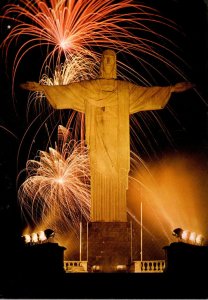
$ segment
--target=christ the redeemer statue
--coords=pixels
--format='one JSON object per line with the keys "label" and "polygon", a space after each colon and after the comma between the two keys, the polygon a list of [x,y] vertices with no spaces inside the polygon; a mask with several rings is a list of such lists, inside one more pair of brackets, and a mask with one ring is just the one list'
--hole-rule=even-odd
{"label": "christ the redeemer statue", "polygon": [[33,91],[42,91],[52,106],[56,109],[73,109],[79,112],[85,113],[86,134],[86,143],[89,149],[91,180],[91,221],[118,222],[127,222],[126,191],[128,188],[128,175],[130,168],[130,127],[129,123],[130,115],[141,111],[154,110],[158,110],[164,108],[170,98],[172,92],[180,92],[185,91],[193,86],[190,82],[185,82],[179,83],[172,86],[162,87],[157,86],[153,87],[144,87],[136,85],[127,81],[117,80],[116,67],[116,55],[114,51],[110,50],[105,50],[102,55],[99,78],[94,80],[86,80],[76,83],[72,83],[67,85],[49,86],[41,85],[35,82],[28,82],[21,85],[22,88]]}

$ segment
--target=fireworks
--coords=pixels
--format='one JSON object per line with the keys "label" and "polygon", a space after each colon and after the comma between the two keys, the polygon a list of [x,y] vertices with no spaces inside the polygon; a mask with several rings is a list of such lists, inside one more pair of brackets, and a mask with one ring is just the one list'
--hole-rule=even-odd
{"label": "fireworks", "polygon": [[[140,62],[141,69],[147,69],[151,68],[160,73],[149,61],[148,56],[151,56],[165,64],[176,71],[180,72],[167,56],[160,54],[163,52],[175,57],[177,56],[172,49],[176,46],[167,38],[153,29],[155,24],[160,24],[160,26],[171,30],[175,30],[175,26],[173,22],[164,18],[154,9],[132,0],[124,0],[120,1],[108,0],[99,1],[95,0],[48,0],[35,0],[31,1],[27,0],[21,0],[18,4],[12,3],[4,6],[4,12],[2,18],[8,20],[12,20],[14,25],[7,36],[2,43],[2,47],[7,51],[13,43],[19,41],[16,57],[14,61],[13,74],[15,75],[18,65],[25,54],[34,48],[41,47],[42,51],[45,49],[45,56],[43,65],[51,65],[55,60],[55,65],[60,64],[62,58],[75,53],[86,57],[90,57],[96,61],[99,59],[100,47],[113,48],[114,50],[132,55]],[[136,73],[138,79],[147,84],[146,79],[130,67],[125,62],[120,62],[121,69],[130,74]]]}
{"label": "fireworks", "polygon": [[[30,117],[32,116],[34,122],[38,118],[42,118],[42,124],[38,129],[42,126],[47,123],[49,127],[48,132],[52,132],[56,127],[57,129],[57,124],[66,124],[65,127],[70,129],[70,135],[71,139],[80,140],[84,143],[84,115],[81,113],[72,110],[68,111],[60,111],[58,112],[51,107],[45,99],[45,95],[40,92],[34,92],[29,95],[27,107],[27,117],[29,122]],[[63,64],[57,64],[54,72],[50,68],[50,66],[46,66],[45,71],[40,80],[40,84],[47,85],[64,85],[68,84],[72,82],[77,82],[81,80],[87,80],[96,78],[98,74],[98,65],[95,61],[88,57],[88,59],[80,54],[69,54]],[[37,117],[34,118],[34,110],[36,113]]]}
{"label": "fireworks", "polygon": [[[100,56],[100,48],[112,48],[116,51],[134,59],[141,68],[139,71],[133,68],[125,61],[119,60],[118,65],[120,69],[119,75],[123,78],[135,76],[138,81],[145,85],[150,85],[150,80],[155,83],[158,79],[152,78],[151,71],[166,80],[164,75],[159,68],[154,66],[151,59],[158,61],[185,78],[178,67],[174,63],[176,59],[181,60],[174,51],[175,45],[166,37],[153,28],[155,24],[170,31],[175,30],[175,24],[169,20],[161,17],[157,11],[145,5],[139,4],[132,0],[123,0],[119,1],[109,0],[20,0],[18,4],[10,3],[4,7],[3,19],[12,21],[13,26],[1,45],[7,55],[10,47],[14,45],[17,49],[13,67],[13,81],[19,65],[24,56],[33,49],[40,47],[43,58],[42,68],[40,74],[40,83],[48,85],[67,84],[71,82],[94,78],[97,74],[97,66]],[[84,121],[82,113],[70,112],[58,112],[59,116],[56,126],[51,123],[52,132],[57,125],[62,123],[62,114],[70,113],[67,117],[66,126],[70,131],[59,126],[59,133],[58,146],[45,151],[39,151],[39,156],[32,160],[28,159],[26,166],[27,178],[19,189],[18,196],[25,215],[30,215],[36,225],[55,228],[60,232],[65,233],[72,227],[78,229],[80,219],[89,220],[90,202],[90,186],[89,165],[87,151],[83,143],[84,139]],[[132,122],[133,136],[138,140],[137,130],[142,135],[147,136],[143,127],[134,116]],[[43,97],[41,93],[35,93],[29,98],[28,107],[29,112],[33,101],[43,106],[45,101],[39,101]],[[141,113],[147,130],[150,122],[149,114]],[[46,123],[55,113],[53,109],[41,125]],[[155,113],[151,113],[160,126],[161,122]],[[42,107],[45,114],[49,106]],[[137,146],[132,145],[135,152]],[[69,138],[75,139],[69,143]],[[75,142],[81,138],[81,143]]]}
{"label": "fireworks", "polygon": [[20,187],[18,193],[19,200],[25,214],[30,215],[36,225],[42,222],[45,224],[46,220],[50,223],[56,222],[55,223],[59,230],[73,227],[76,231],[77,225],[81,219],[89,220],[90,192],[90,181],[88,155],[87,150],[81,143],[73,141],[67,141],[69,131],[59,126],[59,140],[66,141],[55,148],[57,149],[49,148],[48,152],[44,151],[40,151],[38,157],[34,160],[28,160],[26,166],[27,178]]}
{"label": "fireworks", "polygon": [[40,84],[49,85],[66,85],[72,82],[78,82],[84,80],[95,79],[98,73],[97,67],[94,60],[93,61],[90,57],[86,57],[79,53],[73,54],[68,53],[70,54],[68,54],[65,61],[61,65],[57,64],[54,73],[49,67],[46,67],[46,72],[42,77],[40,81]]}
{"label": "fireworks", "polygon": [[[40,84],[64,84],[85,79],[92,79],[97,71],[96,67],[99,62],[101,48],[112,48],[119,53],[117,62],[120,78],[140,81],[144,85],[149,85],[157,80],[151,75],[151,71],[167,81],[159,66],[155,67],[154,61],[160,62],[183,76],[178,68],[174,63],[179,58],[175,52],[177,46],[159,31],[165,28],[167,32],[175,32],[176,27],[173,22],[163,17],[154,9],[133,0],[123,0],[119,1],[109,0],[98,1],[94,0],[55,0],[32,0],[22,0],[17,3],[10,3],[4,6],[2,20],[11,20],[13,26],[1,45],[7,54],[10,47],[15,44],[17,51],[13,66],[13,81],[20,62],[27,52],[39,47],[44,61],[40,73]],[[76,140],[79,135],[78,131],[81,130],[82,139],[84,141],[83,116],[69,111],[68,121],[62,121],[62,116],[67,113],[57,112],[60,122],[56,121],[56,127],[58,123],[70,127],[76,117],[80,119],[76,123]],[[138,136],[134,133],[137,126],[141,133],[148,131],[149,123],[149,114],[142,113],[142,117],[145,122],[145,130],[138,124],[137,119],[133,116],[133,134],[138,141]],[[48,107],[44,101],[39,101],[42,96],[40,92],[30,97],[28,104],[28,112],[32,102],[38,103],[46,114]],[[126,58],[130,57],[137,63],[135,68],[131,67]],[[152,115],[160,127],[161,121],[153,111]],[[46,117],[41,124],[45,124],[49,117]],[[168,134],[167,130],[162,123],[164,132]],[[133,145],[134,151],[138,147]],[[150,149],[154,151],[155,145]],[[52,117],[56,112],[51,112]],[[139,147],[144,146],[139,142]],[[123,54],[128,55],[123,58]],[[51,127],[54,128],[54,122]]]}

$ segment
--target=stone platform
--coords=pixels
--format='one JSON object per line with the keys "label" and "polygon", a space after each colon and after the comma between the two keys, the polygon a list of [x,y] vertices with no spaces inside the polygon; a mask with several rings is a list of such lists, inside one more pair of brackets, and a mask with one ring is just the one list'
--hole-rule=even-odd
{"label": "stone platform", "polygon": [[[87,246],[88,262],[88,272],[116,272],[120,271],[126,272],[131,261],[131,227],[129,222],[92,222],[88,224],[88,238],[83,241],[85,250]],[[82,235],[86,237],[86,233]]]}

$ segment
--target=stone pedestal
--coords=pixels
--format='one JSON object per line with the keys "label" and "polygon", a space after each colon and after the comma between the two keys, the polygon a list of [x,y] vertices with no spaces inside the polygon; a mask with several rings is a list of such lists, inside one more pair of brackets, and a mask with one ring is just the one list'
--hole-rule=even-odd
{"label": "stone pedestal", "polygon": [[188,244],[181,242],[172,243],[168,246],[164,247],[165,252],[166,256],[166,261],[165,265],[166,265],[165,271],[168,273],[173,274],[184,274],[192,276],[194,274],[199,274],[197,275],[204,274],[208,269],[208,247],[206,246],[201,246]]}
{"label": "stone pedestal", "polygon": [[131,227],[129,222],[92,222],[88,224],[88,237],[87,241],[88,255],[88,272],[127,272],[131,259]]}
{"label": "stone pedestal", "polygon": [[19,270],[24,276],[28,276],[32,274],[34,275],[42,276],[46,275],[47,276],[52,276],[56,274],[60,274],[64,273],[64,252],[66,248],[58,245],[57,243],[42,243],[44,244],[28,245],[24,245],[19,251],[18,265]]}

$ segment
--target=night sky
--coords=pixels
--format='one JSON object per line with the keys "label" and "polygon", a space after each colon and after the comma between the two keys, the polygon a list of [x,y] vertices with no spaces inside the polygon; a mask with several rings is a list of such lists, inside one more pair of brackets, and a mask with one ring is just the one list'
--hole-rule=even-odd
{"label": "night sky", "polygon": [[[184,94],[173,95],[170,101],[170,105],[177,117],[178,121],[177,123],[174,118],[170,118],[169,113],[165,110],[160,113],[172,136],[174,141],[174,149],[166,140],[158,128],[152,128],[160,141],[160,147],[156,149],[156,158],[164,156],[166,152],[179,152],[197,155],[203,163],[207,164],[208,140],[208,110],[206,102],[208,93],[207,86],[208,67],[207,54],[207,44],[206,5],[203,1],[197,0],[152,0],[154,1],[146,1],[151,4],[158,2],[156,5],[163,15],[173,19],[180,26],[182,35],[178,38],[179,46],[182,50],[182,54],[189,64],[191,69],[187,69],[187,76],[189,80],[195,83],[198,92],[193,91],[188,91]],[[18,183],[16,187],[17,173],[24,168],[27,157],[27,150],[33,139],[33,133],[25,140],[20,152],[18,164],[17,163],[18,151],[20,143],[25,131],[29,125],[26,119],[26,111],[28,92],[23,91],[19,88],[19,84],[26,81],[38,81],[39,72],[41,65],[41,53],[40,49],[33,51],[25,57],[19,67],[15,81],[15,99],[12,98],[12,77],[11,72],[13,60],[17,49],[14,47],[9,50],[7,60],[1,53],[0,68],[0,176],[0,216],[1,240],[4,244],[2,250],[5,255],[12,255],[12,248],[25,225],[21,217],[21,213],[17,201],[17,193]],[[10,22],[0,22],[2,39],[8,34]],[[35,151],[41,146],[38,143],[34,148],[30,156],[35,155]],[[179,78],[175,77],[171,75],[172,83],[178,82]],[[0,6],[7,2],[2,0]],[[145,153],[141,153],[146,160]]]}

